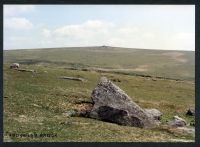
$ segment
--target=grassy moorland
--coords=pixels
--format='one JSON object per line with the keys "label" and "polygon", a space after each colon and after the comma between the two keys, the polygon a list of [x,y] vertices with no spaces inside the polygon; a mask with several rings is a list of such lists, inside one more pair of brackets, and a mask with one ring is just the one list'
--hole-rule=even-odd
{"label": "grassy moorland", "polygon": [[65,67],[84,68],[88,68],[92,67],[110,69],[131,73],[139,73],[156,76],[176,78],[181,79],[194,80],[194,61],[195,53],[191,51],[174,51],[152,50],[146,50],[125,48],[111,47],[84,47],[80,48],[75,48],[42,49],[32,50],[27,50],[5,51],[5,59],[4,57],[6,63],[15,62],[28,65],[44,65],[52,67],[55,66]]}
{"label": "grassy moorland", "polygon": [[[195,101],[194,80],[194,52],[174,51],[148,50],[129,49],[105,47],[89,47],[87,48],[72,48],[50,49],[4,51],[4,120],[4,141],[30,142],[68,142],[73,141],[77,142],[81,141],[92,142],[119,142],[172,142],[178,140],[194,140],[193,136],[175,133],[165,127],[167,121],[171,120],[175,114],[187,120],[188,123],[195,118],[186,116],[185,113],[189,106],[194,106]],[[76,103],[83,100],[91,101],[90,96],[98,81],[101,76],[105,76],[111,80],[122,89],[139,105],[144,108],[155,108],[161,111],[163,115],[161,122],[161,126],[155,129],[142,129],[133,127],[123,126],[111,123],[99,121],[94,119],[79,117],[67,117],[65,114],[66,111],[79,108],[84,107],[84,104]],[[41,133],[48,134],[58,134],[54,137],[19,137],[9,136],[10,133],[27,134]],[[11,62],[16,62],[20,63],[20,68],[27,69],[34,69],[36,73],[26,72],[8,69]],[[86,82],[59,79],[60,76],[67,76],[80,77],[86,79]],[[110,70],[108,72],[98,72],[94,70],[82,71],[81,68],[98,68]],[[145,75],[150,75],[151,77],[134,76],[134,73]],[[168,78],[170,79],[155,78],[156,76]],[[69,68],[78,69],[76,70],[70,70]]]}

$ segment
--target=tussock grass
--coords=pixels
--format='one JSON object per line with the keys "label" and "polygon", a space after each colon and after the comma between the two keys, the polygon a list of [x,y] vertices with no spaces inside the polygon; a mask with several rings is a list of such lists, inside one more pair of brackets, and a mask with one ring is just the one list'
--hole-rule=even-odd
{"label": "tussock grass", "polygon": [[[57,133],[58,137],[52,138],[17,138],[11,137],[11,140],[16,141],[51,141],[59,142],[72,141],[89,141],[96,142],[103,141],[141,142],[154,142],[171,141],[171,139],[195,139],[181,134],[177,135],[165,129],[142,129],[133,127],[123,126],[106,122],[99,121],[94,119],[77,117],[67,117],[62,114],[69,110],[74,109],[78,106],[75,102],[82,100],[91,101],[90,94],[95,87],[100,77],[105,75],[96,72],[82,71],[73,71],[59,68],[53,69],[46,67],[35,67],[36,71],[41,71],[37,74],[27,73],[23,73],[8,69],[6,64],[4,70],[4,96],[8,97],[4,99],[4,132],[33,133],[33,132],[42,133]],[[113,78],[120,79],[121,82],[114,82],[130,96],[137,103],[144,108],[157,108],[163,113],[162,124],[166,124],[166,121],[170,120],[174,115],[178,115],[184,118],[189,122],[194,118],[185,116],[186,109],[191,105],[194,105],[194,85],[188,83],[165,80],[160,80],[154,81],[139,77],[111,74],[106,74],[108,78],[112,77]],[[56,77],[61,75],[80,76],[89,80],[87,82],[60,80]],[[42,71],[47,71],[47,73],[42,73]]]}
{"label": "tussock grass", "polygon": [[[186,52],[184,56],[189,61],[183,64],[169,58],[158,56],[165,51],[148,51],[144,55],[145,51],[133,50],[129,50],[123,51],[119,48],[111,49],[107,52],[98,48],[94,49],[90,48],[82,50],[84,48],[77,48],[74,50],[69,48],[57,50],[51,49],[44,50],[10,51],[6,51],[4,55],[4,102],[4,114],[3,118],[4,130],[4,141],[29,142],[108,142],[172,142],[178,140],[194,140],[194,137],[181,134],[177,134],[169,130],[165,125],[175,114],[185,119],[188,123],[194,119],[194,117],[189,117],[185,115],[187,108],[194,106],[195,100],[193,66],[193,53]],[[90,95],[92,91],[96,86],[101,76],[105,76],[110,79],[123,90],[139,105],[144,108],[155,108],[161,111],[163,114],[160,127],[153,129],[143,129],[132,127],[119,125],[88,118],[78,117],[68,117],[64,115],[66,111],[74,109],[82,105],[76,103],[80,101],[91,101]],[[64,67],[87,68],[87,67],[120,68],[134,68],[139,65],[149,63],[152,69],[147,71],[147,74],[154,74],[169,77],[181,78],[184,81],[178,81],[166,79],[159,79],[153,80],[152,78],[112,73],[103,73],[92,71],[84,71],[64,69]],[[8,133],[32,134],[35,133],[39,134],[42,133],[57,134],[57,137],[53,137],[49,138],[45,137],[36,138],[24,137],[9,137]],[[21,60],[21,66],[25,69],[34,69],[37,73],[27,73],[9,69],[9,64]],[[67,76],[86,78],[87,82],[57,79],[61,76]],[[181,70],[189,72],[189,76],[184,76],[180,75]],[[45,62],[42,60],[45,56]]]}

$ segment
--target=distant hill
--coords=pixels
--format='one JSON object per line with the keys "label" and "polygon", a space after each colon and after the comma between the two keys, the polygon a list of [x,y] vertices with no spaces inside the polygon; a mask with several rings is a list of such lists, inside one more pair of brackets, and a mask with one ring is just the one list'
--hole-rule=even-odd
{"label": "distant hill", "polygon": [[187,80],[194,80],[195,74],[195,51],[186,51],[164,50],[135,49],[129,48],[125,48],[105,46],[96,47],[75,47],[59,48],[37,49],[10,50],[4,51],[4,63],[9,64],[13,62],[17,62],[21,64],[36,65],[40,65],[62,67],[85,68],[97,68],[123,72],[128,73],[133,73],[172,78]]}

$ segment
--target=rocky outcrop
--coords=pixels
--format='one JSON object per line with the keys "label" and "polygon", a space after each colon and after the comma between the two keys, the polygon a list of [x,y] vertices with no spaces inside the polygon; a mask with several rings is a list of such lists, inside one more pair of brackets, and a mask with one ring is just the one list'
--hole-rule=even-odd
{"label": "rocky outcrop", "polygon": [[[153,115],[143,109],[134,102],[131,99],[125,92],[106,78],[102,77],[96,88],[93,90],[92,95],[93,106],[90,112],[89,117],[94,118],[105,121],[116,123],[121,125],[125,125],[138,127],[143,128],[152,128],[157,126],[158,124]],[[155,115],[158,117],[161,115]]]}

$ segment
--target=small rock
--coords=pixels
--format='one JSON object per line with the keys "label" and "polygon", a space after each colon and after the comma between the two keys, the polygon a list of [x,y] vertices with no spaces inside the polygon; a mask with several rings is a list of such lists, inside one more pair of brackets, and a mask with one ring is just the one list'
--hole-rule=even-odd
{"label": "small rock", "polygon": [[60,78],[59,76],[59,79],[63,79],[72,80],[84,82],[88,81],[87,80],[82,78],[72,77],[61,76]]}
{"label": "small rock", "polygon": [[40,108],[43,107],[36,104],[31,104],[36,107]]}
{"label": "small rock", "polygon": [[10,69],[18,69],[19,67],[19,63],[13,63],[10,65]]}
{"label": "small rock", "polygon": [[31,73],[37,72],[35,70],[25,69],[17,69],[17,71],[22,72],[33,72]]}
{"label": "small rock", "polygon": [[158,110],[156,109],[145,109],[145,111],[151,115],[152,115],[155,120],[161,120],[162,113]]}
{"label": "small rock", "polygon": [[190,107],[187,111],[186,115],[194,116],[195,114],[195,108],[194,107]]}
{"label": "small rock", "polygon": [[168,124],[173,127],[183,127],[187,125],[185,124],[187,124],[185,120],[177,116],[174,116],[172,122],[171,120]]}
{"label": "small rock", "polygon": [[70,111],[66,111],[66,112],[62,114],[68,117],[77,116],[77,111],[75,110],[68,110]]}
{"label": "small rock", "polygon": [[177,127],[177,131],[178,130],[183,134],[188,135],[192,135],[190,136],[195,137],[195,129],[194,128],[182,127]]}

